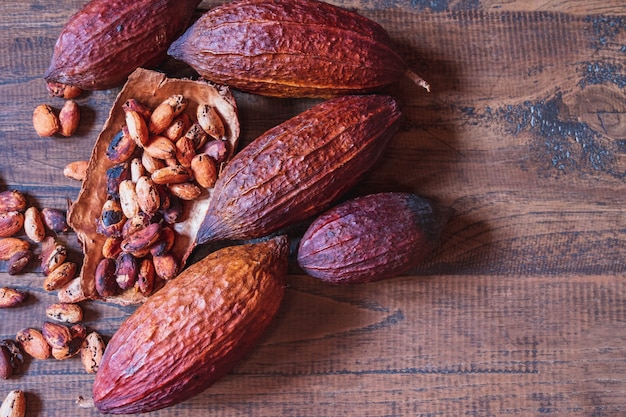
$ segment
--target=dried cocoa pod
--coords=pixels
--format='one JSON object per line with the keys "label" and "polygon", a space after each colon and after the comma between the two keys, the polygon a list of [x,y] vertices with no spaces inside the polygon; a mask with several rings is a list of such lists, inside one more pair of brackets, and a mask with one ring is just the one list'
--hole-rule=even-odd
{"label": "dried cocoa pod", "polygon": [[6,287],[0,287],[0,308],[8,308],[15,307],[25,302],[28,298],[28,293],[17,289]]}
{"label": "dried cocoa pod", "polygon": [[307,274],[324,281],[336,284],[361,283],[375,281],[395,277],[418,265],[430,254],[438,241],[448,216],[446,212],[427,199],[411,193],[388,192],[369,195],[349,200],[323,213],[311,224],[304,234],[299,244],[297,259],[300,266]]}
{"label": "dried cocoa pod", "polygon": [[[105,413],[135,413],[152,411],[179,403],[203,391],[231,370],[238,361],[253,348],[278,311],[284,292],[288,258],[288,240],[282,236],[264,242],[230,247],[218,250],[190,266],[153,295],[126,320],[108,343],[93,385],[93,397],[96,408]],[[164,358],[176,361],[177,367],[163,367]]]}
{"label": "dried cocoa pod", "polygon": [[24,220],[24,213],[17,211],[10,211],[5,213],[0,213],[0,237],[10,237],[18,233],[23,228]]}
{"label": "dried cocoa pod", "polygon": [[0,416],[5,417],[24,417],[26,414],[26,400],[24,392],[21,390],[11,390],[0,406]]}
{"label": "dried cocoa pod", "polygon": [[204,221],[198,233],[197,243],[220,240],[254,238],[264,236],[286,226],[308,218],[322,211],[359,181],[363,176],[379,159],[386,145],[398,128],[401,115],[398,104],[391,96],[370,95],[366,96],[345,96],[323,102],[267,131],[239,152],[224,168],[214,187],[214,197],[211,201]]}
{"label": "dried cocoa pod", "polygon": [[26,209],[27,205],[26,197],[20,191],[14,190],[8,190],[0,192],[0,213],[5,213],[13,211],[23,212]]}
{"label": "dried cocoa pod", "polygon": [[170,46],[167,54],[190,65],[202,76],[217,83],[224,83],[243,91],[264,95],[282,97],[330,97],[340,95],[373,92],[391,84],[406,76],[425,88],[429,88],[427,83],[408,69],[405,61],[397,52],[387,32],[379,24],[356,13],[321,1],[311,0],[266,1],[262,0],[239,0],[213,8],[200,17],[185,33]]}
{"label": "dried cocoa pod", "polygon": [[170,43],[183,32],[188,25],[199,0],[139,0],[131,2],[120,0],[92,0],[70,18],[63,28],[56,42],[50,65],[44,76],[47,82],[55,82],[78,87],[84,90],[101,90],[121,85],[136,68],[154,66],[162,60]]}
{"label": "dried cocoa pod", "polygon": [[[109,197],[105,179],[107,170],[116,165],[107,158],[105,153],[112,139],[125,123],[125,111],[122,107],[131,99],[143,104],[149,109],[155,108],[166,99],[175,94],[182,94],[189,102],[183,114],[194,117],[198,103],[209,103],[216,107],[226,126],[226,136],[232,150],[236,148],[240,130],[235,100],[229,89],[203,81],[168,79],[161,73],[139,69],[129,77],[129,79],[115,101],[103,128],[94,144],[87,179],[82,183],[79,195],[70,208],[68,215],[68,221],[76,233],[85,255],[81,272],[82,288],[86,298],[103,298],[96,292],[94,279],[96,267],[102,257],[102,248],[107,237],[99,234],[93,220],[99,217],[101,209]],[[185,261],[193,249],[196,235],[210,198],[210,193],[204,193],[199,199],[183,203],[177,216],[178,222],[174,227],[178,237],[172,251],[181,262]],[[131,288],[112,297],[105,297],[107,301],[123,304],[132,304],[145,300],[145,295]],[[160,203],[164,208],[164,198]],[[129,174],[125,179],[132,179]]]}

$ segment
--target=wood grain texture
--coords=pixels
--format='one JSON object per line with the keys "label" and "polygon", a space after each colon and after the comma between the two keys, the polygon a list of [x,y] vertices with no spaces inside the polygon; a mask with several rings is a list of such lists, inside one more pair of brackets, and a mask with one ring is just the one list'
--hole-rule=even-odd
{"label": "wood grain texture", "polygon": [[[422,266],[397,279],[359,286],[337,287],[322,284],[291,267],[291,280],[278,318],[257,348],[226,377],[203,394],[173,408],[148,414],[152,416],[504,416],[626,416],[626,263],[626,191],[626,7],[623,1],[565,0],[527,2],[518,0],[346,1],[333,2],[354,9],[384,25],[411,66],[433,85],[429,95],[405,80],[388,90],[402,102],[406,119],[378,165],[349,196],[381,191],[412,191],[431,197],[455,209],[437,251]],[[30,121],[34,106],[46,102],[59,109],[63,100],[48,97],[42,77],[61,26],[85,1],[29,1],[0,3],[0,174],[0,189],[19,188],[36,206],[63,208],[78,194],[79,184],[62,176],[63,165],[87,157],[119,89],[93,92],[79,98],[83,120],[74,138],[37,138]],[[16,375],[1,384],[0,397],[17,388],[26,391],[29,416],[97,416],[97,411],[76,406],[77,396],[89,397],[93,379],[75,358],[63,361],[28,361]],[[0,311],[0,338],[12,338],[22,327],[43,325],[45,307],[57,298],[42,289],[43,278],[34,261],[25,275],[12,276],[0,271],[0,284],[28,290],[32,298],[24,307]],[[270,99],[237,93],[244,145],[266,130],[309,107],[315,101]],[[85,325],[110,337],[133,308],[85,302]],[[81,253],[73,233],[59,236],[70,247],[71,258],[80,261]],[[171,75],[191,75],[189,69],[170,61],[161,68]],[[201,11],[219,2],[203,1]]]}

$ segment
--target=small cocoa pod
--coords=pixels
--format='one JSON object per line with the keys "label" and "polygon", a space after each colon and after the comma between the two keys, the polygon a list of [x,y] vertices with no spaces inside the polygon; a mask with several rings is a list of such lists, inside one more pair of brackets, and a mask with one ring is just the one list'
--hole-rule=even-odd
{"label": "small cocoa pod", "polygon": [[70,330],[67,326],[57,323],[47,321],[43,323],[42,329],[42,333],[46,341],[50,346],[52,348],[61,348],[65,347],[69,345],[72,338]]}
{"label": "small cocoa pod", "polygon": [[184,136],[189,139],[191,139],[194,144],[194,148],[197,149],[201,148],[208,140],[208,135],[202,128],[199,123],[195,122],[189,128],[186,132]]}
{"label": "small cocoa pod", "polygon": [[11,259],[16,253],[27,251],[30,249],[30,245],[27,241],[17,237],[6,237],[4,238],[0,238],[0,260],[7,261]]}
{"label": "small cocoa pod", "polygon": [[203,188],[211,188],[215,185],[218,175],[217,167],[215,161],[206,154],[201,153],[194,156],[191,162],[190,167],[195,181]]}
{"label": "small cocoa pod", "polygon": [[188,168],[191,166],[191,162],[196,153],[193,141],[188,138],[183,136],[175,142],[176,152],[176,159],[180,165],[184,166]]}
{"label": "small cocoa pod", "polygon": [[123,111],[131,110],[137,112],[142,118],[146,120],[150,120],[151,115],[152,111],[148,106],[141,102],[133,98],[130,98],[123,103],[121,107]]}
{"label": "small cocoa pod", "polygon": [[60,123],[58,117],[52,107],[46,104],[41,104],[36,107],[33,113],[32,122],[36,132],[41,137],[51,137],[60,131]]}
{"label": "small cocoa pod", "polygon": [[59,131],[63,136],[68,137],[72,136],[76,131],[79,125],[80,121],[80,109],[78,105],[75,101],[70,99],[71,100],[66,100],[59,113],[59,121],[60,127]]}
{"label": "small cocoa pod", "polygon": [[4,380],[8,379],[13,375],[14,369],[11,359],[11,354],[8,348],[0,344],[0,379],[4,379]]}
{"label": "small cocoa pod", "polygon": [[67,255],[67,250],[65,246],[59,243],[52,237],[48,235],[42,242],[42,247],[40,256],[42,272],[47,276],[65,262]]}
{"label": "small cocoa pod", "polygon": [[346,283],[361,283],[391,278],[399,275],[422,262],[430,254],[440,235],[447,216],[429,200],[414,194],[389,192],[369,195],[349,200],[329,210],[317,218],[304,233],[299,245],[297,259],[300,266],[307,274],[324,281],[337,284]]}
{"label": "small cocoa pod", "polygon": [[161,203],[159,191],[150,177],[142,176],[136,181],[136,191],[138,204],[142,212],[152,215],[156,213],[160,207]]}
{"label": "small cocoa pod", "polygon": [[130,166],[127,162],[117,164],[111,167],[106,170],[107,190],[107,194],[110,199],[119,200],[119,185],[122,181],[126,180],[131,179]]}
{"label": "small cocoa pod", "polygon": [[5,417],[24,417],[26,414],[26,399],[23,391],[19,390],[11,390],[0,406],[0,416]]}
{"label": "small cocoa pod", "polygon": [[73,86],[57,82],[47,82],[46,85],[48,93],[53,97],[58,97],[66,99],[73,99],[78,97],[82,94],[83,90],[78,87]]}
{"label": "small cocoa pod", "polygon": [[216,109],[209,104],[204,103],[198,105],[196,114],[198,123],[207,134],[215,139],[221,140],[225,135],[225,129],[224,124]]}
{"label": "small cocoa pod", "polygon": [[76,263],[67,261],[61,264],[57,267],[50,271],[44,280],[43,287],[46,291],[53,291],[61,288],[67,284],[76,277],[77,269]]}
{"label": "small cocoa pod", "polygon": [[0,213],[0,237],[10,237],[16,234],[23,229],[24,221],[24,215],[22,212],[14,211],[4,213]]}
{"label": "small cocoa pod", "polygon": [[134,153],[137,147],[135,140],[129,135],[128,127],[124,126],[112,139],[107,148],[105,154],[110,161],[116,164],[128,161]]}
{"label": "small cocoa pod", "polygon": [[199,149],[197,151],[198,155],[202,153],[206,154],[214,160],[217,165],[221,164],[225,162],[230,157],[231,151],[230,147],[229,142],[221,140],[211,140],[206,143]]}
{"label": "small cocoa pod", "polygon": [[64,26],[56,42],[49,67],[44,76],[47,82],[58,82],[79,87],[86,90],[101,90],[120,86],[137,67],[150,67],[159,63],[170,43],[179,36],[188,24],[200,0],[169,0],[159,1],[139,0],[131,2],[116,0],[92,0],[84,5],[81,10],[72,16]]}
{"label": "small cocoa pod", "polygon": [[150,138],[148,143],[144,147],[144,153],[146,153],[150,156],[156,159],[160,159],[165,160],[169,158],[176,158],[176,146],[171,140],[164,136],[158,136],[154,136]]}
{"label": "small cocoa pod", "polygon": [[170,280],[176,277],[179,271],[179,265],[178,261],[173,254],[171,252],[156,256],[153,256],[152,261],[154,265],[156,276],[164,280]]}
{"label": "small cocoa pod", "polygon": [[85,179],[88,165],[89,161],[87,160],[79,160],[68,163],[63,170],[63,175],[67,178],[79,181],[83,181]]}
{"label": "small cocoa pod", "polygon": [[121,253],[116,260],[116,279],[118,286],[122,291],[133,287],[137,280],[138,272],[139,268],[137,260],[134,256],[129,253]]}
{"label": "small cocoa pod", "polygon": [[98,220],[97,229],[98,233],[108,237],[114,237],[121,236],[122,230],[126,220],[120,202],[113,200],[107,200],[102,208],[101,214]]}
{"label": "small cocoa pod", "polygon": [[125,110],[125,120],[128,131],[129,136],[133,139],[137,146],[142,147],[148,144],[149,140],[149,133],[147,125],[145,119],[137,112],[133,110]]}
{"label": "small cocoa pod", "polygon": [[8,262],[8,271],[7,271],[10,275],[14,275],[18,274],[24,270],[34,256],[33,252],[30,250],[15,252]]}
{"label": "small cocoa pod", "polygon": [[41,216],[46,227],[51,231],[55,233],[64,233],[68,231],[69,227],[67,223],[67,216],[65,211],[58,209],[48,207],[44,207],[41,211]]}
{"label": "small cocoa pod", "polygon": [[[169,281],[142,304],[124,322],[109,341],[93,384],[94,405],[103,413],[133,413],[146,412],[180,403],[203,391],[232,369],[256,344],[278,312],[284,294],[288,259],[288,243],[286,237],[279,237],[261,243],[228,247],[212,253],[185,269],[176,279]],[[174,367],[163,367],[164,357],[185,365]],[[137,390],[137,386],[150,386],[150,390]],[[194,343],[179,343],[190,338]]]}
{"label": "small cocoa pod", "polygon": [[169,184],[168,187],[169,191],[175,196],[185,201],[189,201],[197,199],[202,194],[202,190],[194,184],[189,182],[179,183]]}
{"label": "small cocoa pod", "polygon": [[137,193],[135,187],[135,183],[131,180],[125,180],[120,183],[119,193],[120,199],[120,205],[123,213],[126,218],[131,218],[137,215],[140,210]]}
{"label": "small cocoa pod", "polygon": [[165,167],[166,165],[164,161],[153,157],[146,153],[143,153],[141,157],[142,164],[147,172],[151,174],[156,171],[160,169]]}
{"label": "small cocoa pod", "polygon": [[162,135],[168,138],[173,141],[175,141],[182,137],[191,124],[191,121],[189,117],[186,113],[182,113],[174,119],[168,128],[163,131]]}
{"label": "small cocoa pod", "polygon": [[73,303],[55,303],[48,306],[45,311],[46,316],[51,319],[61,322],[66,323],[77,323],[83,320],[83,312],[82,308],[78,305]]}
{"label": "small cocoa pod", "polygon": [[150,248],[159,239],[161,227],[158,223],[153,223],[148,226],[133,233],[122,241],[121,246],[122,251],[131,254],[136,254]]}
{"label": "small cocoa pod", "polygon": [[25,211],[24,216],[24,231],[27,237],[31,239],[34,242],[39,243],[45,238],[46,234],[45,226],[43,221],[42,216],[38,208],[31,206]]}
{"label": "small cocoa pod", "polygon": [[149,125],[148,125],[150,134],[156,135],[161,133],[171,125],[175,117],[184,111],[188,103],[184,96],[179,94],[176,94],[169,97],[159,104],[153,111],[149,120]]}
{"label": "small cocoa pod", "polygon": [[45,360],[51,356],[51,347],[46,340],[41,331],[33,328],[26,328],[19,331],[16,335],[16,340],[24,351],[33,358],[41,360]]}
{"label": "small cocoa pod", "polygon": [[98,294],[102,297],[114,296],[118,291],[118,287],[115,274],[116,266],[115,260],[106,258],[103,258],[98,264],[95,273],[95,288]]}
{"label": "small cocoa pod", "polygon": [[25,302],[28,298],[28,293],[20,290],[8,287],[0,287],[0,308],[8,308],[15,307]]}
{"label": "small cocoa pod", "polygon": [[157,170],[152,173],[151,177],[155,184],[170,184],[181,183],[189,181],[193,178],[189,169],[181,165],[177,165],[175,166],[167,166]]}
{"label": "small cocoa pod", "polygon": [[155,281],[156,275],[154,265],[151,258],[145,258],[140,260],[138,274],[137,278],[136,287],[138,291],[145,295],[149,295],[153,292],[155,285]]}
{"label": "small cocoa pod", "polygon": [[8,190],[0,192],[0,213],[5,213],[13,211],[23,212],[26,209],[27,203],[25,195],[21,192],[16,190]]}
{"label": "small cocoa pod", "polygon": [[409,69],[384,28],[377,23],[354,12],[322,1],[312,0],[292,0],[279,2],[247,0],[239,0],[215,7],[204,14],[178,39],[169,47],[168,54],[188,64],[206,79],[251,93],[280,97],[328,97],[377,91],[405,77],[428,89],[428,84]]}
{"label": "small cocoa pod", "polygon": [[139,178],[145,175],[146,175],[146,170],[142,163],[141,159],[139,158],[134,158],[131,160],[130,167],[130,172],[131,180],[136,183]]}
{"label": "small cocoa pod", "polygon": [[267,131],[235,155],[224,168],[216,182],[205,219],[199,230],[197,242],[202,243],[223,239],[245,239],[261,237],[320,213],[358,182],[379,159],[387,144],[400,126],[401,113],[397,101],[390,96],[374,95],[346,96],[325,101]]}
{"label": "small cocoa pod", "polygon": [[[102,256],[106,258],[112,259],[116,259],[121,252],[121,247],[120,247],[122,240],[123,240],[121,236],[116,237],[107,237],[103,245],[102,250]],[[130,223],[130,219],[123,225],[125,226]]]}
{"label": "small cocoa pod", "polygon": [[100,334],[94,331],[89,333],[86,337],[80,351],[81,359],[84,368],[87,373],[94,374],[97,372],[105,350],[105,344],[104,340]]}

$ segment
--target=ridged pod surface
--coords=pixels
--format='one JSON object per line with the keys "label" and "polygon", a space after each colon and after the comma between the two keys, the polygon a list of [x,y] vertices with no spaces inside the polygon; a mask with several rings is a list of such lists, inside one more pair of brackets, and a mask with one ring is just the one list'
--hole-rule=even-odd
{"label": "ridged pod surface", "polygon": [[103,413],[126,414],[147,412],[177,404],[203,391],[228,372],[255,345],[278,311],[284,292],[288,258],[288,239],[282,236],[259,243],[228,247],[214,252],[191,266],[153,295],[130,316],[113,336],[107,346],[94,381],[93,396],[95,406]]}
{"label": "ridged pod surface", "polygon": [[447,210],[440,208],[427,199],[414,194],[395,192],[389,192],[368,195],[349,200],[323,213],[312,223],[304,234],[299,244],[297,259],[300,266],[307,274],[324,281],[336,284],[363,283],[395,277],[417,265],[428,256],[439,239],[448,215]]}
{"label": "ridged pod surface", "polygon": [[356,13],[324,2],[313,0],[245,0],[231,2],[209,10],[169,47],[168,54],[188,64],[205,78],[244,91],[268,96],[287,97],[327,97],[376,91],[406,76],[428,89],[427,84],[407,68],[405,61],[397,52],[387,32],[379,24]]}
{"label": "ridged pod surface", "polygon": [[103,90],[121,85],[132,72],[139,67],[150,67],[157,64],[167,56],[166,52],[171,43],[185,31],[200,0],[92,0],[70,18],[62,30],[56,42],[49,67],[44,76],[46,81],[66,84],[86,90]]}
{"label": "ridged pod surface", "polygon": [[327,100],[278,125],[264,133],[239,152],[225,167],[215,185],[214,196],[211,200],[204,220],[197,234],[197,244],[221,240],[246,239],[261,237],[320,213],[361,179],[379,159],[388,142],[399,127],[401,116],[398,102],[390,96],[376,95],[346,96]]}

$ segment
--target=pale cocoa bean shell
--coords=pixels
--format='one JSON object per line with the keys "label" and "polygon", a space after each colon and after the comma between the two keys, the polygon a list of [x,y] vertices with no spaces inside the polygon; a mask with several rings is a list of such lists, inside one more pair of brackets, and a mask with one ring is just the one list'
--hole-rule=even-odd
{"label": "pale cocoa bean shell", "polygon": [[377,91],[408,75],[427,89],[427,84],[408,70],[407,65],[387,33],[379,24],[352,11],[317,0],[286,0],[282,1],[244,0],[229,2],[211,9],[198,19],[168,50],[169,55],[188,64],[205,78],[246,92],[279,97],[328,97]]}
{"label": "pale cocoa bean shell", "polygon": [[437,243],[449,214],[426,198],[410,193],[388,192],[369,195],[349,200],[321,214],[309,227],[304,234],[299,244],[297,259],[299,265],[307,274],[324,281],[336,284],[363,283],[396,277],[421,263],[430,254]]}
{"label": "pale cocoa bean shell", "polygon": [[267,131],[239,152],[223,169],[214,187],[214,197],[210,202],[207,214],[198,234],[197,243],[222,240],[259,238],[319,213],[356,184],[378,161],[388,142],[399,128],[401,113],[398,102],[390,96],[368,95],[364,96],[345,96],[325,101]]}
{"label": "pale cocoa bean shell", "polygon": [[[103,413],[131,414],[151,411],[171,406],[186,400],[203,391],[229,372],[256,344],[278,312],[284,292],[288,260],[288,240],[282,236],[263,242],[224,248],[210,254],[184,270],[176,279],[169,281],[134,312],[119,328],[108,343],[93,384],[94,405]],[[164,366],[164,363],[176,363],[176,366]]]}
{"label": "pale cocoa bean shell", "polygon": [[83,311],[81,307],[77,304],[71,303],[55,303],[48,306],[45,312],[47,317],[54,320],[65,323],[77,323],[83,320]]}
{"label": "pale cocoa bean shell", "polygon": [[170,43],[179,36],[188,26],[199,0],[137,0],[133,1],[115,0],[92,0],[70,18],[63,28],[56,42],[49,67],[44,76],[47,82],[55,82],[74,86],[86,90],[101,90],[121,85],[136,68],[154,66],[163,59]]}
{"label": "pale cocoa bean shell", "polygon": [[[85,255],[81,272],[83,291],[86,298],[102,298],[95,289],[94,274],[98,263],[102,257],[102,250],[106,237],[99,234],[93,220],[99,217],[101,209],[108,197],[106,171],[116,164],[109,161],[105,154],[110,142],[124,124],[125,119],[123,106],[129,99],[134,99],[150,108],[154,108],[164,100],[174,94],[181,94],[189,101],[184,114],[195,115],[197,103],[210,103],[217,108],[227,125],[227,139],[234,151],[240,132],[236,103],[232,94],[227,87],[219,86],[203,81],[168,79],[164,74],[142,69],[138,69],[133,73],[113,104],[108,118],[94,145],[90,159],[87,179],[82,183],[79,195],[70,208],[68,215],[68,221],[76,233]],[[184,262],[194,248],[195,237],[211,197],[211,193],[205,193],[199,199],[182,204],[178,217],[179,221],[175,226],[178,237],[173,251],[178,259]],[[124,304],[136,303],[144,300],[145,296],[139,292],[131,289],[111,297],[105,297],[108,301]]]}

